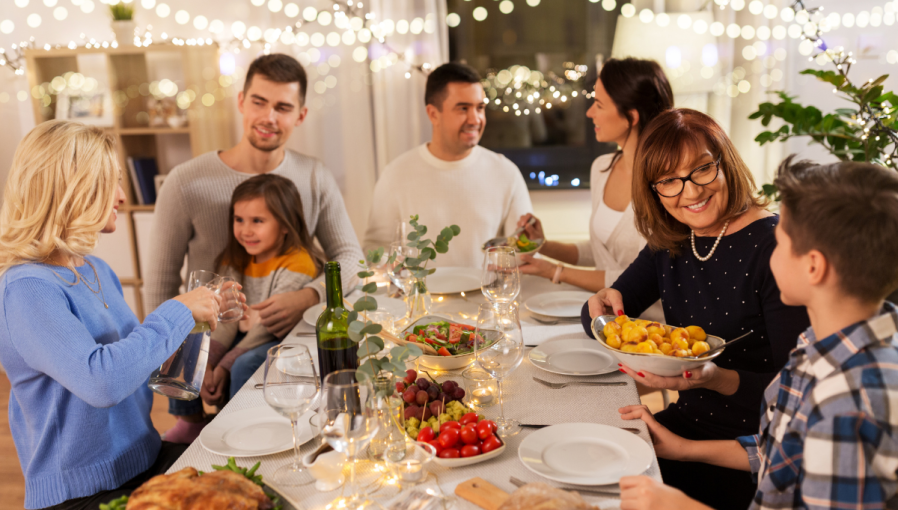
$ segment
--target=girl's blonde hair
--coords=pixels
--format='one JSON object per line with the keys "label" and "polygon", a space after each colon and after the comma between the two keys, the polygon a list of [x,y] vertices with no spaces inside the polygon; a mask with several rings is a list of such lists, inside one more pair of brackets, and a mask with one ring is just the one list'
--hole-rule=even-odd
{"label": "girl's blonde hair", "polygon": [[114,139],[99,128],[68,121],[52,120],[38,125],[26,135],[17,148],[4,190],[4,199],[0,216],[0,276],[13,266],[31,262],[42,262],[56,254],[71,257],[84,257],[96,247],[99,234],[106,224],[110,215],[120,176],[114,145]]}

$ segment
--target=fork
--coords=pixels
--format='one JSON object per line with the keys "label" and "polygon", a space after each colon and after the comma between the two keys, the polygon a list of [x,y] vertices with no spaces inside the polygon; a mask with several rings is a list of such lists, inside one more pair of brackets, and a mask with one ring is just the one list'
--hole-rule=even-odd
{"label": "fork", "polygon": [[553,389],[561,389],[570,386],[626,386],[628,382],[606,382],[584,381],[576,381],[561,383],[554,383],[540,379],[533,376],[533,380],[543,385]]}
{"label": "fork", "polygon": [[580,318],[563,318],[548,320],[542,319],[535,317],[531,316],[531,319],[541,324],[546,325],[555,325],[561,323],[575,323],[580,321]]}

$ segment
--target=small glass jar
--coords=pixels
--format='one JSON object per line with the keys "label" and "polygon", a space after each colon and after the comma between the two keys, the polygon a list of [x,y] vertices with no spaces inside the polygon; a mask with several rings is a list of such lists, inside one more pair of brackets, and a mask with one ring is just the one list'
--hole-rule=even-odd
{"label": "small glass jar", "polygon": [[488,407],[494,405],[498,402],[498,390],[497,381],[486,372],[479,368],[471,367],[464,371],[462,375],[464,380],[465,388],[465,403],[476,408]]}
{"label": "small glass jar", "polygon": [[435,456],[436,450],[432,445],[422,442],[409,441],[404,444],[394,444],[387,452],[384,459],[392,472],[403,486],[413,485],[422,482],[427,476],[427,466]]}

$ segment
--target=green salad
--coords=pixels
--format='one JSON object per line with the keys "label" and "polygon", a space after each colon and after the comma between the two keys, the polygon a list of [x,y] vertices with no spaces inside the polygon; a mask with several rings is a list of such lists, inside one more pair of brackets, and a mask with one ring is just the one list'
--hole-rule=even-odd
{"label": "green salad", "polygon": [[535,250],[539,247],[539,243],[531,240],[527,237],[526,233],[521,233],[516,242],[516,246],[518,250],[522,253],[530,252]]}

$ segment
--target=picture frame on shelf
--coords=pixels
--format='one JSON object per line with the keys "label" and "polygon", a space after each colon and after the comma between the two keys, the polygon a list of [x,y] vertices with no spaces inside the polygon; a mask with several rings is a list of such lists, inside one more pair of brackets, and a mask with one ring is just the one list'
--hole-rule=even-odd
{"label": "picture frame on shelf", "polygon": [[89,125],[101,127],[113,127],[113,109],[111,95],[105,92],[99,92],[92,94],[71,95],[65,92],[57,93],[55,119],[76,121]]}

